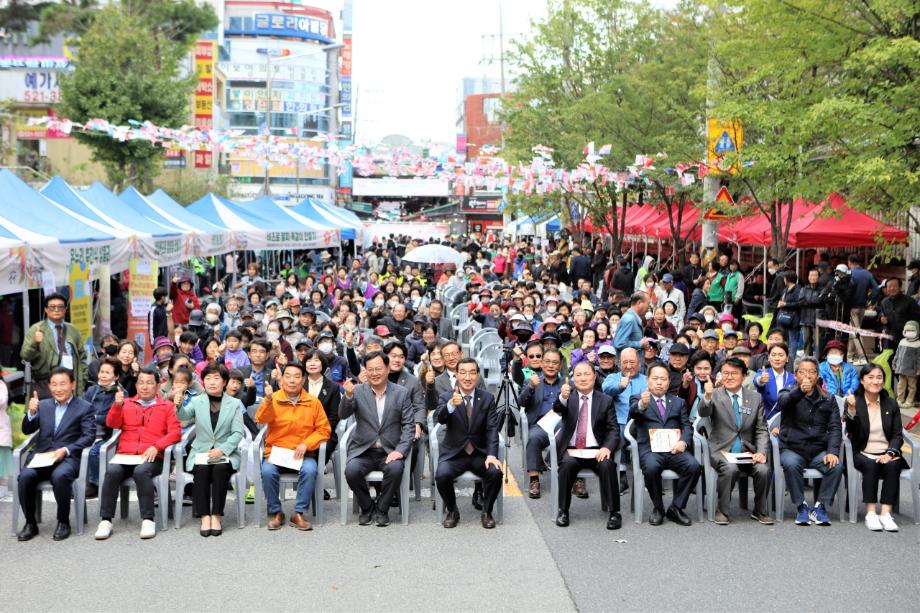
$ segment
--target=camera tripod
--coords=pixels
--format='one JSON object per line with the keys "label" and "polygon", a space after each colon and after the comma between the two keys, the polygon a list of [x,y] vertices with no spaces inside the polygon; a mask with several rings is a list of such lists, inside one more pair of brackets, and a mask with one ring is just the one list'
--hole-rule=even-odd
{"label": "camera tripod", "polygon": [[506,369],[502,374],[502,382],[496,395],[496,411],[500,413],[499,422],[499,430],[505,427],[505,444],[506,450],[504,457],[503,471],[505,483],[509,483],[508,470],[508,450],[511,446],[511,440],[516,434],[515,426],[519,423],[521,409],[514,391],[514,383]]}

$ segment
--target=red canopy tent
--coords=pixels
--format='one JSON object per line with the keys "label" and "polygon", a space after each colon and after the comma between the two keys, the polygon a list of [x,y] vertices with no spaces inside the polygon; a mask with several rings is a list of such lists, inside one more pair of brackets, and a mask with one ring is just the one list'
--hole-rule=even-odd
{"label": "red canopy tent", "polygon": [[[653,206],[640,206],[636,204],[630,204],[627,209],[625,230],[627,234],[639,233],[646,220],[651,216],[657,219],[658,213]],[[584,232],[594,233],[593,223],[590,218],[586,218],[584,222]],[[606,225],[598,228],[599,232],[604,233],[608,232],[611,216],[607,215]]]}
{"label": "red canopy tent", "polygon": [[840,194],[832,193],[819,205],[815,205],[810,215],[793,221],[790,228],[789,245],[796,248],[870,247],[876,245],[879,237],[888,243],[905,243],[908,239],[908,232],[885,224],[868,215],[857,211],[847,206]]}
{"label": "red canopy tent", "polygon": [[[767,217],[760,213],[751,216],[742,218],[724,228],[720,228],[719,235],[720,240],[724,240],[746,245],[769,246],[772,242],[771,225]],[[802,219],[809,219],[817,206],[799,197],[792,204],[792,225]],[[780,218],[785,220],[789,210],[789,204],[785,203],[780,206]]]}
{"label": "red canopy tent", "polygon": [[[692,202],[687,202],[684,207],[681,217],[680,232],[682,236],[690,240],[700,240],[702,233],[702,229],[700,223],[700,211]],[[671,228],[666,210],[662,210],[659,215],[658,219],[648,223],[643,233],[656,238],[661,238],[668,239],[672,238]]]}

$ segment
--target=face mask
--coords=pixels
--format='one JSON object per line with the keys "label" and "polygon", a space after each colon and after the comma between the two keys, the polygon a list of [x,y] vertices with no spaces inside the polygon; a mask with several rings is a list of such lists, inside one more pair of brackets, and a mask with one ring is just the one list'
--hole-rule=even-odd
{"label": "face mask", "polygon": [[333,349],[333,344],[325,342],[318,346],[319,351],[327,355],[332,353]]}
{"label": "face mask", "polygon": [[836,366],[842,364],[843,360],[843,356],[834,354],[836,355],[829,355],[827,358],[828,364]]}
{"label": "face mask", "polygon": [[650,288],[654,286],[654,282],[652,281],[646,282],[645,286]]}
{"label": "face mask", "polygon": [[266,336],[269,341],[274,341],[279,340],[280,336],[280,332],[270,331],[266,333]]}
{"label": "face mask", "polygon": [[708,323],[712,323],[714,320],[715,319],[714,316],[708,314],[704,316],[706,322]]}
{"label": "face mask", "polygon": [[563,333],[558,336],[560,336],[560,340],[564,343],[568,343],[572,339],[572,335],[568,333]]}
{"label": "face mask", "polygon": [[555,314],[557,311],[557,307],[555,306],[547,306],[546,311],[549,314]]}
{"label": "face mask", "polygon": [[471,302],[476,303],[480,302],[479,301],[479,296],[476,294],[475,294],[471,296]]}
{"label": "face mask", "polygon": [[527,341],[531,336],[531,334],[525,333],[520,333],[515,335],[519,342],[523,343]]}
{"label": "face mask", "polygon": [[777,271],[775,268],[768,268],[768,274],[773,275],[775,275]]}
{"label": "face mask", "polygon": [[118,346],[116,345],[107,345],[104,349],[105,354],[111,356],[113,356],[117,354],[118,350]]}
{"label": "face mask", "polygon": [[210,324],[214,324],[218,323],[219,319],[220,318],[216,315],[212,314],[208,314],[206,317],[206,321]]}
{"label": "face mask", "polygon": [[528,314],[524,314],[524,316],[527,321],[531,321],[533,319],[533,315]]}
{"label": "face mask", "polygon": [[904,338],[908,340],[916,340],[918,337],[918,333],[919,332],[911,330],[913,331],[905,331],[904,334]]}
{"label": "face mask", "polygon": [[383,307],[385,303],[385,301],[383,300],[375,300],[374,303],[377,307]]}
{"label": "face mask", "polygon": [[256,313],[253,315],[255,322],[259,322],[263,321],[264,317],[264,314],[260,313]]}
{"label": "face mask", "polygon": [[389,303],[389,308],[391,309],[395,308],[395,307],[398,303],[397,301],[393,301]]}
{"label": "face mask", "polygon": [[722,332],[727,332],[733,328],[730,324],[723,324],[720,328],[724,331]]}

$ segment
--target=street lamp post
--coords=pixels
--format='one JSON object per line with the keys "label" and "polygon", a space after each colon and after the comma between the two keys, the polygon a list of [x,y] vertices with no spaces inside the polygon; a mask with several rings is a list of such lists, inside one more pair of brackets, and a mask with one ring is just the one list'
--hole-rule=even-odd
{"label": "street lamp post", "polygon": [[[285,55],[283,49],[273,49],[263,48],[257,49],[257,53],[266,55],[267,106],[266,109],[266,132],[265,137],[266,145],[268,144],[271,132],[273,79],[272,64],[272,57],[280,58],[276,61],[288,61],[340,49],[344,47],[344,44],[338,43],[321,46],[314,50],[294,55]],[[264,175],[263,194],[271,197],[270,184],[270,166],[266,165]]]}

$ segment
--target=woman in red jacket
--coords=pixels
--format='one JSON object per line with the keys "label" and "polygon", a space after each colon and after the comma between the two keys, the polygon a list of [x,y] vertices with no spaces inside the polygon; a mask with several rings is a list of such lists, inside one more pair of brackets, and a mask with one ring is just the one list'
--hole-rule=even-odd
{"label": "woman in red jacket", "polygon": [[175,406],[158,395],[159,373],[155,367],[145,367],[139,372],[136,384],[137,396],[125,399],[122,391],[116,394],[115,401],[106,418],[106,426],[123,431],[118,441],[117,453],[125,457],[125,463],[110,463],[107,468],[100,496],[100,512],[101,520],[94,538],[98,540],[108,539],[112,532],[112,521],[121,484],[125,479],[133,476],[135,482],[142,521],[140,536],[145,539],[154,537],[156,533],[154,502],[155,490],[153,480],[163,470],[163,455],[166,448],[180,441],[181,437],[180,424],[175,413]]}

